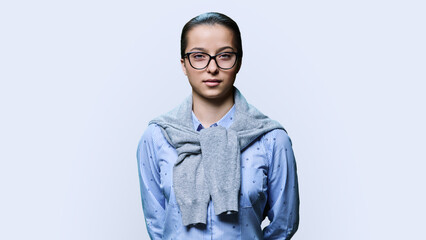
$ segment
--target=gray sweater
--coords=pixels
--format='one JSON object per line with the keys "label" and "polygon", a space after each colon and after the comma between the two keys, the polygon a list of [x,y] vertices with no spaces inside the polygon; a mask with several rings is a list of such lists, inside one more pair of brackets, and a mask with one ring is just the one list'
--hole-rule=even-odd
{"label": "gray sweater", "polygon": [[241,181],[240,172],[240,152],[256,139],[267,132],[278,128],[285,130],[278,122],[270,119],[248,103],[238,89],[234,86],[234,94],[235,112],[234,121],[228,129],[219,126],[203,129],[199,132],[194,130],[192,119],[192,95],[188,96],[184,102],[171,111],[152,120],[148,123],[159,125],[167,141],[177,150],[178,158],[173,169],[173,188],[182,216],[182,221],[185,226],[192,224],[206,224],[207,212],[207,207],[211,197],[214,205],[215,215],[238,212],[238,199]]}

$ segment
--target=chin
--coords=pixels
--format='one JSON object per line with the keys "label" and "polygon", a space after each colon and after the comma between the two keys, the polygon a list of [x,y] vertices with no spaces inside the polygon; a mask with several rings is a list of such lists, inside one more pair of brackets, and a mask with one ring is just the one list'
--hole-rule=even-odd
{"label": "chin", "polygon": [[214,92],[210,91],[208,92],[204,92],[198,93],[198,95],[204,98],[209,99],[214,99],[222,97],[222,92]]}
{"label": "chin", "polygon": [[207,89],[209,90],[195,91],[197,94],[198,95],[202,97],[202,98],[211,99],[217,99],[226,97],[231,89],[230,90],[218,89]]}

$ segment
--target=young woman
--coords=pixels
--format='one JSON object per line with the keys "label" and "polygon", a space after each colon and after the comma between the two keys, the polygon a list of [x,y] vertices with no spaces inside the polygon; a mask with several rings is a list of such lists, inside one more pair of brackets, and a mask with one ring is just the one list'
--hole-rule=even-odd
{"label": "young woman", "polygon": [[[154,119],[150,122],[139,143],[137,151],[142,203],[147,229],[151,239],[199,240],[204,239],[290,239],[298,229],[299,217],[299,200],[296,167],[291,141],[284,128],[277,122],[269,118],[248,103],[233,83],[241,66],[243,53],[239,28],[233,20],[220,13],[211,12],[202,14],[190,20],[183,28],[181,38],[181,61],[183,72],[187,76],[193,91],[181,104],[171,111]],[[267,215],[271,223],[262,230],[261,223]]]}

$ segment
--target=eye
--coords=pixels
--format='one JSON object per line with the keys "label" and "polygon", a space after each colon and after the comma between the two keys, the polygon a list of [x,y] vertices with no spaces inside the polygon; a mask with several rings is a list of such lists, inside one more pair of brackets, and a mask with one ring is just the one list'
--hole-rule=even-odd
{"label": "eye", "polygon": [[195,60],[202,60],[206,58],[206,55],[202,53],[194,53],[190,56]]}
{"label": "eye", "polygon": [[219,55],[219,58],[224,60],[232,58],[232,54],[230,53],[223,53]]}

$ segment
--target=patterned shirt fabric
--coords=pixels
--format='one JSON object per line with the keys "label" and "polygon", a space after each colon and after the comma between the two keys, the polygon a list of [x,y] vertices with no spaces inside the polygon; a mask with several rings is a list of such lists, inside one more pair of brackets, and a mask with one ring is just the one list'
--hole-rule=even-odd
{"label": "patterned shirt fabric", "polygon": [[[275,129],[263,135],[254,141],[241,152],[241,184],[238,213],[232,214],[223,214],[218,216],[214,214],[214,206],[211,199],[207,210],[207,224],[194,225],[185,227],[182,223],[179,207],[174,196],[172,178],[174,164],[177,159],[177,152],[167,141],[158,125],[150,124],[138,143],[137,155],[142,205],[148,233],[153,240],[165,239],[170,240],[229,240],[246,240],[250,239],[279,240],[290,239],[297,230],[299,222],[299,197],[296,165],[291,140],[285,131],[281,129]],[[219,125],[228,128],[232,125],[235,109],[235,104],[223,118],[209,127]],[[199,131],[204,128],[193,112],[192,117],[195,130]],[[266,215],[270,221],[269,225],[262,229],[261,224]]]}

